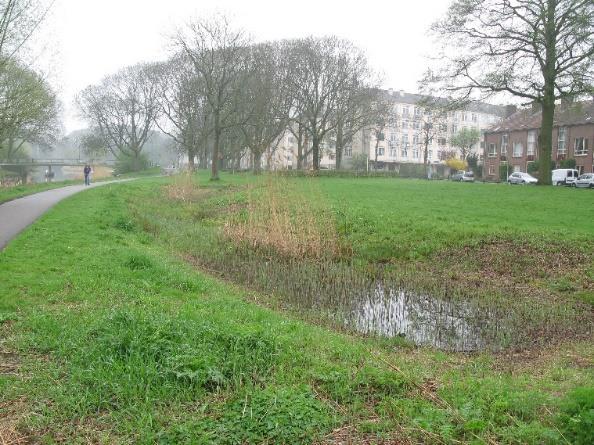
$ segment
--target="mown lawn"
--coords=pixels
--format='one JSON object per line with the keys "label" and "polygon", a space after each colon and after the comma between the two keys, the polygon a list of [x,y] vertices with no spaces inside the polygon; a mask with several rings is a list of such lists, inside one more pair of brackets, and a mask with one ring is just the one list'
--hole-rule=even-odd
{"label": "mown lawn", "polygon": [[[192,268],[179,259],[180,248],[164,230],[163,221],[152,221],[154,197],[170,198],[172,189],[161,189],[170,179],[151,179],[90,190],[64,201],[0,252],[0,442],[63,443],[229,444],[244,443],[454,443],[591,443],[594,400],[592,357],[594,346],[591,340],[570,340],[536,350],[502,354],[459,354],[414,347],[400,339],[367,339],[310,325],[287,313],[267,309],[268,296],[220,282]],[[238,199],[228,195],[226,186],[239,187],[247,178],[226,178],[207,206],[176,199],[180,212],[170,215],[170,225],[184,234],[188,218],[201,228],[219,224],[211,206],[224,209]],[[377,209],[367,183],[321,182],[330,192],[332,206],[346,208],[345,197],[353,197],[355,188],[367,196],[353,213],[371,220],[371,237],[389,225],[386,215],[400,214],[387,205]],[[487,234],[481,225],[460,223],[456,233]],[[414,188],[414,183],[377,183],[396,196],[400,187]],[[444,182],[444,198],[461,188]],[[517,193],[544,193],[526,188]],[[577,242],[581,234],[568,236]]]}

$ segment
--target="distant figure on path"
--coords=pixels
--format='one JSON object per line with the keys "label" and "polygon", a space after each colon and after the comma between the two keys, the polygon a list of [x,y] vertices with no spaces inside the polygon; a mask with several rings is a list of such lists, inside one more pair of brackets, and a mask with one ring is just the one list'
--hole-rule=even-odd
{"label": "distant figure on path", "polygon": [[85,185],[90,185],[90,181],[91,167],[87,164],[88,165],[85,165],[83,172],[84,170]]}

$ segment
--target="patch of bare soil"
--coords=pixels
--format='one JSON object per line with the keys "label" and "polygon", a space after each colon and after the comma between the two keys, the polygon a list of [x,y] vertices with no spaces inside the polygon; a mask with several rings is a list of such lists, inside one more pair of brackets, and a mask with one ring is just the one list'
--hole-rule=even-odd
{"label": "patch of bare soil", "polygon": [[31,443],[29,436],[19,430],[19,423],[24,418],[25,408],[26,405],[24,399],[18,400],[11,400],[7,402],[0,402],[0,445],[19,445]]}

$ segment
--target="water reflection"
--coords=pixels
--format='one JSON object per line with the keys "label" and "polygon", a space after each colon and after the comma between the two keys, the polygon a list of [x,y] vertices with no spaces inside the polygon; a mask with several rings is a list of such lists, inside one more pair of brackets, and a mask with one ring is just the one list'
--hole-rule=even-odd
{"label": "water reflection", "polygon": [[469,301],[450,301],[393,289],[386,290],[380,285],[374,290],[370,292],[355,305],[347,321],[353,329],[366,334],[373,334],[390,337],[402,335],[419,345],[429,345],[442,349],[460,351],[473,351],[487,348],[494,349],[501,322],[490,309],[480,307]]}

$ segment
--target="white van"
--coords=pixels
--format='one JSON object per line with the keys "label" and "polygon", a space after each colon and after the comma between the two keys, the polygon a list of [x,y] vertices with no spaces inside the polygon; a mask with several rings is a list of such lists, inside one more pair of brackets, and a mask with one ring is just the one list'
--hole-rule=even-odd
{"label": "white van", "polygon": [[578,171],[574,169],[556,169],[552,171],[552,184],[557,186],[558,185],[573,185],[577,179],[579,175]]}

